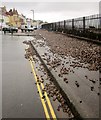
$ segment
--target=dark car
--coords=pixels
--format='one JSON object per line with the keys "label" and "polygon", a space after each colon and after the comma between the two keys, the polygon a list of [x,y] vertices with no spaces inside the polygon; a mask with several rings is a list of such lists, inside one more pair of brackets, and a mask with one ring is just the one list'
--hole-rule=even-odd
{"label": "dark car", "polygon": [[11,33],[18,32],[18,28],[16,27],[6,26],[2,28],[2,32],[3,30],[5,35],[6,33],[7,32]]}
{"label": "dark car", "polygon": [[18,32],[18,28],[16,27],[10,27],[10,30],[14,32]]}
{"label": "dark car", "polygon": [[3,32],[4,30],[4,33],[9,32],[10,32],[9,26],[4,26],[2,29]]}

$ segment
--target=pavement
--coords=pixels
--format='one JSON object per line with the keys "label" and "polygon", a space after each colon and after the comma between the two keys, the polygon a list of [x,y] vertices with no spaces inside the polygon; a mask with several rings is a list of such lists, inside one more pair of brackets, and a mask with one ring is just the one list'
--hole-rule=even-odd
{"label": "pavement", "polygon": [[[99,118],[99,81],[99,71],[90,71],[86,68],[78,67],[73,68],[73,67],[72,63],[79,62],[70,56],[62,56],[62,57],[55,53],[52,53],[50,48],[45,42],[46,37],[45,39],[40,33],[41,39],[40,37],[35,39],[31,42],[34,48],[37,52],[43,62],[47,68],[51,73],[51,74],[55,79],[58,85],[63,91],[63,92],[73,105],[76,109],[82,118]],[[64,76],[59,75],[61,70],[64,66],[65,70],[67,67],[68,71],[67,69],[68,72],[63,75]],[[60,63],[58,64],[59,65],[55,64],[57,66],[52,66],[52,62],[54,62],[55,61],[53,60],[58,61],[54,63]],[[64,81],[65,78],[69,80],[68,81],[66,84]],[[91,82],[94,80],[95,80],[95,82]],[[60,61],[62,62],[59,62]],[[86,67],[86,64],[85,65]]]}

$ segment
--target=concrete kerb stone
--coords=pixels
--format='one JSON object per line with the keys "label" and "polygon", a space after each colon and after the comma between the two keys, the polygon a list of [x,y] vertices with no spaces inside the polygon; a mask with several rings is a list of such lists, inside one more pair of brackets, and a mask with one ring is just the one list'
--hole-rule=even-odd
{"label": "concrete kerb stone", "polygon": [[41,57],[40,54],[36,49],[32,41],[30,41],[32,48],[34,49],[40,60],[43,64],[50,76],[51,76],[54,83],[56,85],[60,91],[63,97],[66,101],[66,102],[71,110],[73,114],[77,120],[83,120],[82,116],[83,112],[82,110],[82,113],[79,113],[72,102],[71,101],[68,97],[68,96],[65,92],[63,88],[61,86],[61,84],[60,84],[55,76],[54,72],[50,71],[48,67],[44,61]]}
{"label": "concrete kerb stone", "polygon": [[33,32],[31,35],[31,33],[25,34],[27,33],[16,33],[10,34],[12,33],[6,33],[6,35],[15,36],[34,36]]}

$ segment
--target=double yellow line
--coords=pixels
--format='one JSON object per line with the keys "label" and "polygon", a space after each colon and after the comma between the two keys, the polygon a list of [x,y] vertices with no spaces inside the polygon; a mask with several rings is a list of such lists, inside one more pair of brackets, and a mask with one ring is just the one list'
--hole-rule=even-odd
{"label": "double yellow line", "polygon": [[[45,102],[44,99],[41,98],[43,97],[41,89],[42,88],[43,90],[44,88],[44,84],[43,83],[39,83],[41,84],[41,88],[40,87],[38,83],[38,81],[36,73],[34,67],[34,63],[33,65],[32,60],[34,62],[32,57],[30,57],[30,61],[29,59],[31,66],[32,70],[35,80],[37,84],[37,88],[39,92],[40,97],[44,110],[47,120],[50,120],[51,119],[49,113]],[[49,98],[45,90],[44,95],[45,97],[50,111],[51,115],[53,120],[57,120],[56,116],[51,103]],[[40,79],[41,79],[41,78],[40,77]]]}

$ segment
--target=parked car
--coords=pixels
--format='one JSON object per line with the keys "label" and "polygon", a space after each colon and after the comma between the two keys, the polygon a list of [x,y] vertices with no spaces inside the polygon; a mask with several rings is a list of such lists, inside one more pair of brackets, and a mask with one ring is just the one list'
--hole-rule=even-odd
{"label": "parked car", "polygon": [[27,30],[27,26],[25,25],[21,25],[21,31],[24,32],[25,31],[26,33]]}
{"label": "parked car", "polygon": [[14,30],[14,31],[18,32],[18,28],[16,27],[11,27],[9,28]]}
{"label": "parked car", "polygon": [[33,27],[34,30],[37,30],[37,27]]}
{"label": "parked car", "polygon": [[6,33],[7,32],[11,33],[18,32],[18,28],[13,26],[9,26],[7,25],[3,27],[2,30],[2,32],[3,30],[5,35]]}
{"label": "parked car", "polygon": [[34,30],[32,26],[30,27],[28,27],[27,31],[28,29],[28,33],[29,32],[35,31]]}
{"label": "parked car", "polygon": [[24,32],[31,32],[37,29],[37,27],[30,26],[22,25],[21,26],[21,31]]}
{"label": "parked car", "polygon": [[3,26],[2,31],[4,31],[4,33],[9,32],[10,32],[9,26],[8,25],[4,25],[6,26]]}

